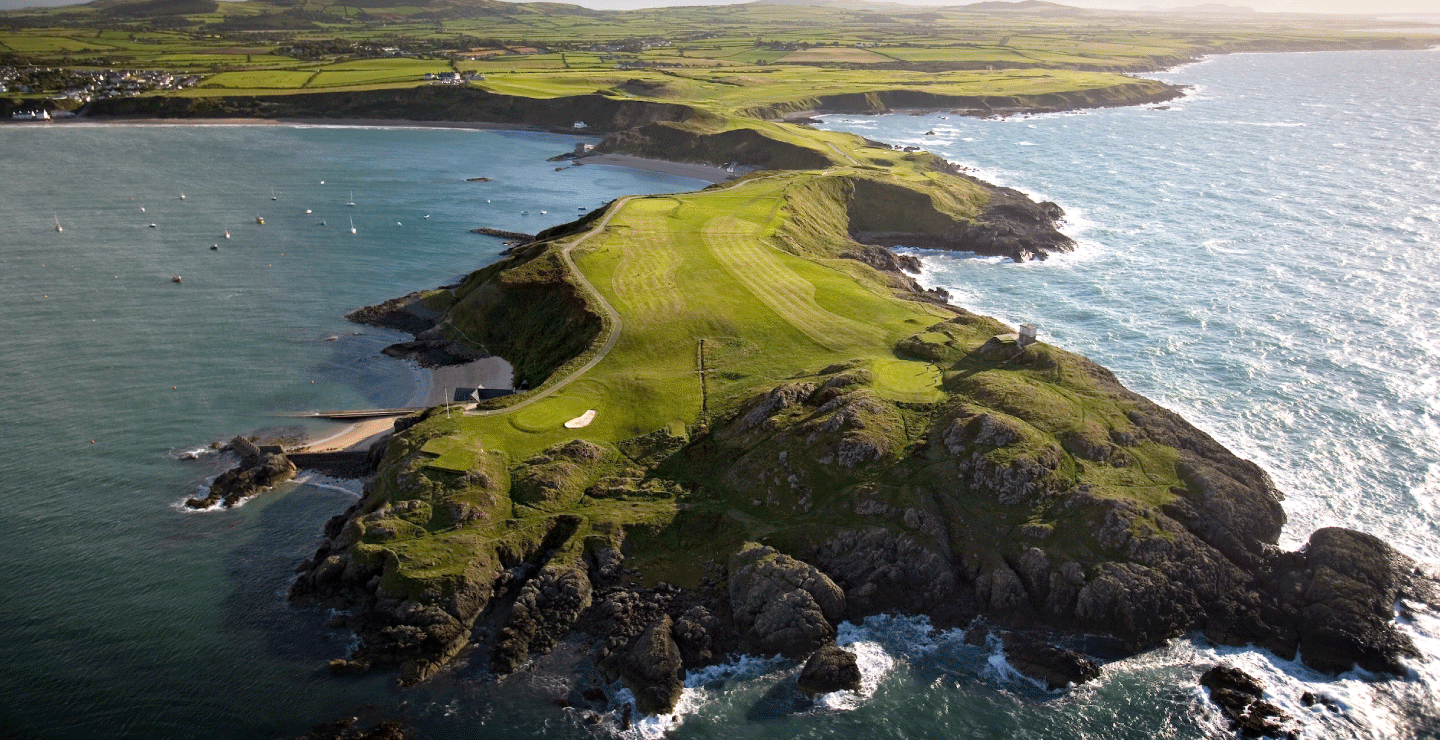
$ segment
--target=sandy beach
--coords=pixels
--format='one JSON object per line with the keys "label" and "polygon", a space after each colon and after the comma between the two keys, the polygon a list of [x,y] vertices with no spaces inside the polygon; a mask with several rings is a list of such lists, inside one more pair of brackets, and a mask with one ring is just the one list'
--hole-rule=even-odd
{"label": "sandy beach", "polygon": [[[455,388],[475,388],[508,389],[513,386],[513,368],[507,361],[497,356],[491,356],[470,363],[432,368],[417,387],[409,405],[429,407],[445,403],[452,397]],[[324,452],[366,450],[379,437],[392,431],[396,417],[383,417],[350,423],[333,432],[308,441],[303,452]]]}
{"label": "sandy beach", "polygon": [[389,433],[394,427],[395,417],[386,417],[366,420],[350,424],[334,434],[311,442],[300,451],[309,453],[355,450],[365,450],[379,437]]}

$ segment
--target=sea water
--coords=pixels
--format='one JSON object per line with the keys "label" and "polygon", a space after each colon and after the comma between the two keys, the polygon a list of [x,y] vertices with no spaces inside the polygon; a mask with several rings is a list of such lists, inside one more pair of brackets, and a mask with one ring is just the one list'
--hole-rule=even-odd
{"label": "sea water", "polygon": [[[176,453],[246,429],[282,423],[269,414],[299,408],[400,403],[414,383],[377,350],[397,335],[343,323],[344,310],[444,281],[493,259],[501,245],[466,232],[475,225],[531,231],[539,209],[554,221],[624,193],[699,185],[595,167],[557,172],[543,157],[571,148],[574,138],[490,132],[252,127],[69,127],[0,129],[0,212],[6,236],[0,280],[0,388],[8,405],[0,454],[0,590],[0,729],[44,737],[285,737],[344,714],[403,715],[431,738],[578,737],[619,733],[614,716],[593,727],[551,701],[563,692],[553,673],[579,660],[569,648],[500,683],[464,667],[414,689],[395,689],[392,675],[330,679],[322,662],[345,653],[347,636],[323,628],[328,614],[285,604],[292,567],[315,547],[321,522],[354,500],[342,487],[293,486],[227,512],[183,515],[172,506],[219,469],[215,459],[175,460]],[[1297,547],[1314,527],[1337,523],[1376,533],[1427,563],[1440,559],[1435,497],[1440,491],[1437,354],[1440,139],[1440,55],[1429,51],[1217,57],[1161,76],[1194,88],[1165,109],[1129,108],[992,121],[949,116],[828,117],[826,126],[925,148],[1066,209],[1079,252],[1033,264],[922,251],[926,282],[951,289],[957,303],[1008,321],[1037,323],[1045,340],[1098,359],[1132,388],[1172,408],[1270,472],[1287,495],[1286,546]],[[860,656],[864,689],[805,701],[794,692],[795,663],[749,658],[691,674],[677,715],[641,723],[624,735],[693,738],[1190,738],[1223,735],[1223,722],[1195,682],[1205,667],[1224,660],[1258,675],[1307,737],[1435,737],[1440,723],[1440,621],[1423,609],[1402,625],[1426,654],[1403,680],[1349,673],[1333,679],[1254,649],[1213,647],[1194,637],[1130,659],[1104,655],[1102,679],[1068,692],[1048,692],[1009,669],[995,639],[976,647],[919,619],[881,617],[841,628],[840,641]],[[1332,698],[1340,713],[1299,704],[1305,690]]]}
{"label": "sea water", "polygon": [[[569,221],[623,194],[694,190],[705,182],[621,168],[545,161],[595,138],[503,131],[282,126],[150,126],[68,124],[0,126],[0,433],[0,735],[54,738],[271,737],[293,735],[370,703],[396,704],[392,675],[336,681],[323,674],[324,661],[344,654],[346,637],[323,628],[326,613],[289,607],[284,596],[295,565],[314,550],[325,519],[344,510],[358,495],[355,483],[312,478],[229,511],[185,513],[178,506],[228,464],[206,446],[239,433],[297,426],[284,412],[407,405],[426,376],[378,350],[406,336],[344,321],[348,310],[446,283],[496,260],[504,243],[469,231],[483,226],[528,233]],[[320,421],[297,431],[326,436],[342,426]]]}
{"label": "sea water", "polygon": [[[985,179],[1061,205],[1069,216],[1062,229],[1080,244],[1075,253],[1023,264],[971,255],[920,250],[924,283],[946,287],[959,305],[1013,323],[1035,323],[1043,339],[1092,358],[1114,371],[1125,385],[1176,411],[1270,473],[1287,497],[1283,546],[1298,548],[1315,528],[1340,524],[1373,533],[1433,568],[1440,559],[1440,126],[1440,51],[1237,55],[1211,58],[1157,77],[1191,86],[1184,98],[1165,105],[983,120],[947,114],[825,117],[824,127],[935,152]],[[1333,681],[1259,651],[1208,648],[1196,640],[1106,667],[1107,677],[1088,691],[1103,695],[1132,679],[1169,684],[1150,699],[1127,704],[1125,731],[1102,730],[1076,705],[1073,727],[1053,734],[1145,735],[1136,716],[1163,710],[1158,693],[1175,692],[1175,723],[1200,671],[1221,656],[1260,676],[1311,737],[1433,737],[1440,733],[1440,620],[1423,610],[1402,625],[1426,654],[1407,681],[1348,674]],[[1294,699],[1307,690],[1341,700],[1343,715],[1301,707]],[[1186,737],[1198,730],[1176,723],[1171,736]]]}

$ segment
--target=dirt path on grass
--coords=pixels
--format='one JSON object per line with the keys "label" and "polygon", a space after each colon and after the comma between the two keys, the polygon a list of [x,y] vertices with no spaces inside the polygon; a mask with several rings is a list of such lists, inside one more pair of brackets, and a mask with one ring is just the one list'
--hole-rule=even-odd
{"label": "dirt path on grass", "polygon": [[[579,282],[595,299],[610,321],[610,333],[601,349],[585,364],[551,386],[519,402],[501,409],[467,412],[472,416],[487,416],[508,413],[524,408],[551,395],[569,384],[591,369],[604,359],[618,341],[622,327],[620,314],[595,287],[573,261],[571,254],[574,249],[596,235],[604,232],[613,217],[621,211],[631,200],[650,196],[626,196],[616,201],[613,205],[593,228],[560,249],[561,259]],[[726,190],[752,183],[756,180],[747,180],[730,184],[710,192]]]}

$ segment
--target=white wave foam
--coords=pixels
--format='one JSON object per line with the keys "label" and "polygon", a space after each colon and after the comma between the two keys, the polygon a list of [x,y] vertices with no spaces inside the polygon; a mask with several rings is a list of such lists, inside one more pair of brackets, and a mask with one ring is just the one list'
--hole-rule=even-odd
{"label": "white wave foam", "polygon": [[1211,252],[1220,254],[1239,255],[1249,254],[1251,250],[1233,247],[1236,242],[1230,239],[1211,239],[1203,242],[1202,245],[1205,249]]}
{"label": "white wave foam", "polygon": [[295,483],[313,486],[319,488],[337,491],[359,498],[363,495],[363,481],[356,479],[336,478],[317,473],[310,472],[300,475],[293,479]]}
{"label": "white wave foam", "polygon": [[1019,672],[1008,661],[1000,638],[992,632],[986,636],[986,646],[990,652],[986,659],[986,666],[981,670],[980,675],[998,684],[1017,684],[1026,685],[1039,691],[1051,694],[1065,694],[1066,689],[1051,690],[1043,683]]}
{"label": "white wave foam", "polygon": [[860,707],[873,696],[881,681],[895,667],[895,661],[878,642],[863,640],[856,640],[842,645],[854,653],[861,673],[861,688],[857,691],[843,690],[822,695],[815,699],[816,707],[833,711],[849,711]]}
{"label": "white wave foam", "polygon": [[1216,121],[1205,121],[1204,123],[1229,126],[1248,126],[1274,128],[1290,128],[1305,127],[1309,125],[1303,122],[1263,121],[1222,120]]}
{"label": "white wave foam", "polygon": [[[679,701],[671,714],[663,716],[636,715],[630,730],[620,731],[617,724],[612,732],[619,737],[658,740],[682,725],[687,717],[694,715],[716,700],[736,682],[750,680],[771,672],[788,661],[779,657],[762,658],[751,656],[740,656],[728,662],[687,672]],[[620,688],[615,691],[614,699],[617,706],[634,705],[634,696],[628,689]]]}

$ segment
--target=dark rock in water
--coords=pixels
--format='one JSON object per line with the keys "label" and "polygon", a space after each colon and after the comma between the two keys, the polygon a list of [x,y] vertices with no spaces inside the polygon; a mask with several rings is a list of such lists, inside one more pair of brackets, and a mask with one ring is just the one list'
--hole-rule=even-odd
{"label": "dark rock in water", "polygon": [[469,363],[487,356],[456,341],[445,339],[418,339],[389,345],[382,350],[383,354],[401,359],[413,360],[423,367],[439,367]]}
{"label": "dark rock in water", "polygon": [[297,468],[282,452],[262,452],[252,443],[238,436],[231,444],[231,448],[242,456],[241,464],[216,478],[204,499],[190,498],[184,503],[187,507],[197,509],[212,507],[218,503],[230,507],[247,498],[288,480],[296,474]]}
{"label": "dark rock in water", "polygon": [[427,291],[417,291],[401,297],[388,300],[376,305],[359,308],[346,315],[347,320],[357,323],[393,329],[414,335],[419,334],[433,327],[440,316],[439,313],[424,306],[421,301],[427,296]]}
{"label": "dark rock in water", "polygon": [[811,696],[842,690],[858,691],[861,686],[861,675],[855,654],[834,645],[827,645],[814,652],[806,662],[797,681],[800,690]]}
{"label": "dark rock in water", "polygon": [[357,727],[357,719],[352,717],[338,720],[317,726],[295,740],[405,740],[414,736],[403,723],[395,720],[383,720],[367,728]]}
{"label": "dark rock in water", "polygon": [[836,634],[835,626],[845,615],[845,594],[831,579],[815,567],[765,546],[751,543],[734,556],[731,561],[729,591],[732,612],[742,644],[747,651],[762,655],[780,654],[787,657],[798,658],[833,642]]}
{"label": "dark rock in water", "polygon": [[526,233],[487,227],[471,228],[471,233],[483,234],[497,237],[515,240],[519,245],[527,244],[535,240],[535,235]]}
{"label": "dark rock in water", "polygon": [[1309,707],[1318,704],[1324,707],[1330,712],[1337,713],[1341,711],[1335,700],[1325,695],[1318,695],[1312,692],[1307,691],[1301,695],[1300,700],[1303,706]]}
{"label": "dark rock in water", "polygon": [[370,671],[371,667],[368,661],[360,660],[334,659],[327,664],[328,671],[335,676],[353,676],[362,675]]}
{"label": "dark rock in water", "polygon": [[1274,579],[1267,591],[1278,595],[1276,606],[1266,621],[1280,627],[1265,646],[1280,642],[1280,654],[1293,654],[1297,646],[1304,662],[1314,668],[1336,674],[1357,665],[1369,671],[1402,674],[1406,671],[1399,658],[1419,655],[1410,640],[1392,627],[1395,603],[1406,590],[1413,571],[1413,562],[1398,553],[1377,537],[1343,528],[1323,528],[1313,533],[1305,549],[1281,559]]}
{"label": "dark rock in water", "polygon": [[1006,632],[1002,638],[1007,660],[1013,668],[1025,676],[1044,683],[1048,689],[1054,690],[1080,684],[1098,677],[1100,673],[1099,666],[1081,653],[1052,645],[1018,633]]}
{"label": "dark rock in water", "polygon": [[1284,727],[1291,719],[1272,704],[1261,700],[1264,693],[1263,685],[1256,679],[1237,668],[1222,665],[1210,668],[1200,679],[1201,685],[1209,689],[1211,699],[1229,719],[1232,727],[1244,737],[1251,738],[1267,737],[1276,738],[1292,738],[1296,736],[1295,732]]}
{"label": "dark rock in water", "polygon": [[651,624],[630,647],[621,664],[621,680],[634,696],[636,709],[645,714],[656,715],[672,712],[678,702],[684,687],[681,654],[671,635],[672,621],[667,617],[663,617]]}
{"label": "dark rock in water", "polygon": [[851,235],[857,242],[888,247],[899,244],[914,247],[975,252],[979,254],[1008,257],[1017,262],[1044,258],[1053,253],[1074,251],[1076,243],[1056,229],[1056,225],[1064,216],[1063,210],[1053,202],[1035,202],[1015,189],[999,187],[976,179],[951,163],[941,163],[936,166],[948,174],[961,178],[986,191],[988,199],[975,220],[958,219],[939,213],[924,194],[894,184],[862,179],[854,180],[854,192],[848,207]]}

